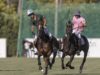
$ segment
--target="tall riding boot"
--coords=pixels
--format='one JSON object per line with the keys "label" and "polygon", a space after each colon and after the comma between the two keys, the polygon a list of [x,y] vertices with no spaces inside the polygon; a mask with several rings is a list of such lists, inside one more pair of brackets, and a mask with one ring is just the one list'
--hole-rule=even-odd
{"label": "tall riding boot", "polygon": [[49,35],[50,41],[52,38],[52,34],[50,32]]}
{"label": "tall riding boot", "polygon": [[78,44],[78,49],[76,53],[78,54],[76,55],[80,55],[80,50],[81,52],[80,46],[81,48],[81,39],[79,37]]}

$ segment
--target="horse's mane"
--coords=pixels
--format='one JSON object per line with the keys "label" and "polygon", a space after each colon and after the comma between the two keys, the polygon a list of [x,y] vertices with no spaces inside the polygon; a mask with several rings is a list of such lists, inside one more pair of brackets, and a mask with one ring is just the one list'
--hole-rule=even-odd
{"label": "horse's mane", "polygon": [[70,39],[70,41],[73,45],[77,47],[78,43],[78,38],[73,32]]}
{"label": "horse's mane", "polygon": [[41,39],[42,40],[45,42],[48,42],[50,40],[49,36],[45,33],[44,28],[45,27],[41,27],[39,31],[39,36]]}

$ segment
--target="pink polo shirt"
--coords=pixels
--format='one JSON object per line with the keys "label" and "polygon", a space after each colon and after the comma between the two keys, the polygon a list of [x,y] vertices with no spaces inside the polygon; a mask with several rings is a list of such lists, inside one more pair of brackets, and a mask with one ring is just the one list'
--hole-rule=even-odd
{"label": "pink polo shirt", "polygon": [[74,30],[76,28],[83,28],[83,26],[84,26],[86,22],[84,18],[83,17],[77,18],[74,16],[72,20]]}

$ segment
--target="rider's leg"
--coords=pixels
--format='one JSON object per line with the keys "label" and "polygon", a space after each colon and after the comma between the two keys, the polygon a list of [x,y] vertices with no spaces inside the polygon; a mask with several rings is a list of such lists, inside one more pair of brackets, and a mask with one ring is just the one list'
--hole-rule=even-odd
{"label": "rider's leg", "polygon": [[52,34],[48,31],[47,27],[44,27],[44,30],[47,35],[51,38],[52,38]]}
{"label": "rider's leg", "polygon": [[52,37],[52,35],[49,31],[49,37]]}
{"label": "rider's leg", "polygon": [[[34,40],[34,45],[37,41],[37,37],[34,31],[34,27],[33,24],[31,28],[32,34],[32,35],[35,41]],[[38,52],[36,48],[35,49],[35,45],[33,48],[35,56],[36,55],[37,55]]]}
{"label": "rider's leg", "polygon": [[38,55],[38,51],[36,47],[37,47],[37,43],[39,39],[38,40],[38,36],[35,40],[34,38],[33,47],[34,48],[32,48],[34,52],[35,55]]}
{"label": "rider's leg", "polygon": [[46,26],[45,25],[44,30],[45,34],[48,34],[49,32]]}
{"label": "rider's leg", "polygon": [[32,36],[35,37],[34,27],[33,24],[31,28],[32,34]]}
{"label": "rider's leg", "polygon": [[79,32],[78,35],[78,47],[79,49],[77,51],[77,55],[80,55],[80,50],[81,52],[80,46],[81,48],[81,32]]}
{"label": "rider's leg", "polygon": [[80,30],[76,28],[76,29],[73,30],[73,34],[74,32],[75,34],[78,38],[78,48],[80,48],[76,51],[77,55],[80,55],[80,51],[81,41],[81,31]]}

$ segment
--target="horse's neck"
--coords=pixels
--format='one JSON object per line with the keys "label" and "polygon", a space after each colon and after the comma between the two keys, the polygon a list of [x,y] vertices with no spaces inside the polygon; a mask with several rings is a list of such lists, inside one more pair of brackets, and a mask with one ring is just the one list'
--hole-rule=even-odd
{"label": "horse's neck", "polygon": [[69,40],[71,38],[72,34],[67,34],[67,39]]}
{"label": "horse's neck", "polygon": [[42,34],[41,40],[44,42],[49,42],[50,41],[48,36],[45,34],[43,36]]}

